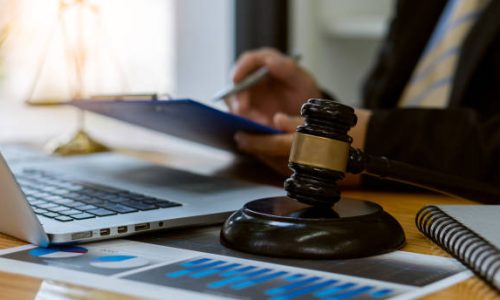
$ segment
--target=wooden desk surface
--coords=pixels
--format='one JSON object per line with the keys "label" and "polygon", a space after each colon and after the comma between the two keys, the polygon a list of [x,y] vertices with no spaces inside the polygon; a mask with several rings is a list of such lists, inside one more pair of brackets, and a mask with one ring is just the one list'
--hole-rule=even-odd
{"label": "wooden desk surface", "polygon": [[[189,151],[178,151],[186,146],[175,146],[178,141],[169,139],[163,136],[144,132],[138,129],[132,129],[139,135],[144,135],[149,139],[158,141],[156,145],[161,144],[159,151],[151,152],[124,150],[120,152],[152,161],[158,163],[176,167],[204,174],[215,174],[224,176],[235,175],[239,177],[244,173],[254,178],[260,178],[259,174],[265,174],[269,172],[258,167],[245,165],[234,159],[218,152],[214,153],[206,153],[206,149],[196,152],[197,156]],[[426,204],[457,204],[470,202],[436,195],[387,193],[360,191],[346,191],[342,194],[348,197],[371,200],[381,205],[401,223],[406,234],[407,242],[402,250],[419,253],[443,256],[449,256],[443,250],[422,235],[416,228],[414,224],[414,218],[417,211]],[[8,273],[0,273],[0,299],[100,299],[130,299],[126,295],[122,295],[49,280],[44,280]],[[498,294],[478,278],[474,277],[468,280],[428,296],[423,299],[499,299]],[[0,249],[23,245],[25,242],[0,234]],[[280,178],[270,178],[270,182],[280,184]],[[130,140],[130,129],[127,128],[126,139]],[[0,110],[0,119],[7,124],[6,120]],[[252,172],[243,172],[247,167],[251,168]],[[113,124],[118,131],[121,125]],[[0,138],[1,143],[11,138],[4,139]]]}

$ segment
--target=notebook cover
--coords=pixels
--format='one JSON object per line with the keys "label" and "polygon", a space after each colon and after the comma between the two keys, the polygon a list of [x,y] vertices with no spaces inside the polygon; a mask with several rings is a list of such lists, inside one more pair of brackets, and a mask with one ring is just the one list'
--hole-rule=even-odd
{"label": "notebook cover", "polygon": [[436,205],[449,216],[461,223],[466,227],[480,236],[496,247],[500,249],[500,236],[499,232],[500,224],[500,205]]}
{"label": "notebook cover", "polygon": [[500,214],[500,205],[430,205],[422,208],[416,215],[416,225],[419,230],[445,250],[482,278],[494,288],[500,291],[500,254],[498,229],[500,225],[499,212]]}
{"label": "notebook cover", "polygon": [[218,110],[190,99],[178,99],[180,100],[150,101],[117,101],[79,100],[70,102],[70,104],[79,108],[150,129],[206,145],[226,150],[235,150],[234,134],[239,131],[261,134],[276,134],[280,131],[238,116]]}

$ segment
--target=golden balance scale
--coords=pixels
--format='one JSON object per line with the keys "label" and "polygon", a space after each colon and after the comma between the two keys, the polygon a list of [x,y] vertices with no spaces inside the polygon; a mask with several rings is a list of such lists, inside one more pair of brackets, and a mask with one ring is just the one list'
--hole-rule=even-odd
{"label": "golden balance scale", "polygon": [[[48,51],[58,30],[62,35],[64,54],[69,60],[68,67],[72,73],[67,74],[75,74],[75,82],[70,87],[71,100],[84,99],[88,97],[88,93],[85,90],[85,74],[88,61],[88,54],[86,49],[89,49],[84,36],[85,16],[86,11],[91,13],[95,18],[98,30],[101,32],[105,32],[102,27],[100,8],[94,1],[86,0],[60,0],[58,5],[57,20],[48,35],[36,68],[36,75],[31,87],[26,103],[31,106],[45,106],[64,105],[69,102],[55,99],[32,99],[48,57]],[[90,136],[84,127],[85,123],[85,115],[84,111],[78,110],[78,129],[67,142],[48,143],[57,145],[49,147],[52,153],[64,156],[88,154],[109,151],[110,149]],[[72,9],[76,10],[76,38],[74,43],[71,43],[68,32],[68,25],[65,20],[65,16]],[[121,82],[122,86],[126,86],[126,81],[123,73],[117,64],[116,60],[112,60],[115,64],[115,68],[120,74]],[[99,97],[89,97],[93,99]]]}

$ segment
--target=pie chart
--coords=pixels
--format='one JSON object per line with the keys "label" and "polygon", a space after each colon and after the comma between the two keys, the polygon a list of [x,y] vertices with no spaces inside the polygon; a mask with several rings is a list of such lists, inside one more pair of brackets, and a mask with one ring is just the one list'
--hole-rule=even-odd
{"label": "pie chart", "polygon": [[67,258],[79,256],[87,253],[89,251],[85,248],[81,247],[53,247],[45,248],[40,247],[32,249],[28,253],[35,257],[55,259],[62,258]]}
{"label": "pie chart", "polygon": [[148,264],[149,262],[148,260],[136,256],[122,255],[113,255],[111,256],[101,256],[94,259],[89,263],[93,266],[98,268],[115,269],[137,268]]}

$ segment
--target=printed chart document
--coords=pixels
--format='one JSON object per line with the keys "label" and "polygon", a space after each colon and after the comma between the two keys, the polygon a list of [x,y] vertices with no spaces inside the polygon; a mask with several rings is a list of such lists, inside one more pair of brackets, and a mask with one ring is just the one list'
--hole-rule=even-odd
{"label": "printed chart document", "polygon": [[[126,240],[115,240],[105,242],[75,246],[43,248],[31,245],[18,247],[0,251],[0,271],[17,273],[42,278],[46,278],[135,296],[152,298],[179,297],[175,299],[220,299],[224,298],[285,300],[290,299],[409,299],[426,294],[468,278],[472,274],[454,259],[398,251],[383,255],[367,258],[337,261],[343,272],[331,272],[239,258]],[[391,265],[394,270],[390,276],[385,275],[379,278],[380,268],[386,268]]]}

